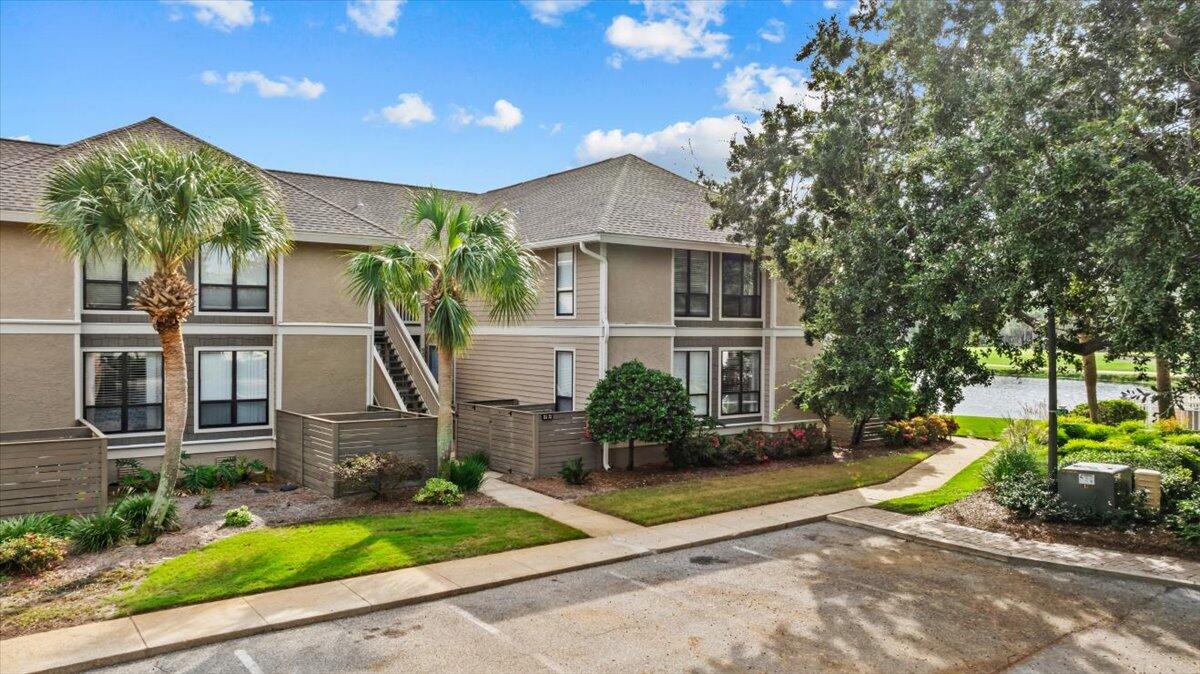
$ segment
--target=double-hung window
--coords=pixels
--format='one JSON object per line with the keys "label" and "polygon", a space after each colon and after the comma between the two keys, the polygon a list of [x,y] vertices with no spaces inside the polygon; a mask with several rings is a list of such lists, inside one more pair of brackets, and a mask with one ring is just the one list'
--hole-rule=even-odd
{"label": "double-hung window", "polygon": [[761,393],[761,352],[754,350],[727,350],[721,352],[721,415],[726,416],[759,413]]}
{"label": "double-hung window", "polygon": [[199,410],[198,427],[203,428],[268,425],[268,369],[269,353],[264,350],[205,350],[199,352],[198,384],[199,388]]}
{"label": "double-hung window", "polygon": [[555,411],[573,411],[574,383],[574,351],[561,351],[555,350]]}
{"label": "double-hung window", "polygon": [[704,415],[709,414],[709,361],[710,355],[708,350],[680,350],[673,353],[673,374],[683,382],[688,393],[691,404],[696,415]]}
{"label": "double-hung window", "polygon": [[137,290],[138,283],[151,273],[149,267],[129,263],[118,256],[89,256],[83,265],[84,277],[84,308],[89,309],[118,310],[128,310],[132,308],[131,299]]}
{"label": "double-hung window", "polygon": [[721,314],[723,318],[761,318],[761,282],[759,265],[748,256],[739,254],[722,254],[722,291]]}
{"label": "double-hung window", "polygon": [[575,312],[574,292],[575,278],[575,270],[574,249],[571,245],[556,249],[555,279],[556,299],[555,316],[573,316]]}
{"label": "double-hung window", "polygon": [[704,251],[676,250],[674,254],[674,317],[708,317],[710,301],[710,253]]}
{"label": "double-hung window", "polygon": [[199,271],[200,293],[200,311],[211,311],[264,312],[268,310],[268,265],[264,256],[250,257],[235,266],[227,253],[209,246],[202,251]]}
{"label": "double-hung window", "polygon": [[87,352],[85,356],[84,417],[101,431],[112,433],[143,431],[157,431],[163,429],[163,385],[161,352]]}

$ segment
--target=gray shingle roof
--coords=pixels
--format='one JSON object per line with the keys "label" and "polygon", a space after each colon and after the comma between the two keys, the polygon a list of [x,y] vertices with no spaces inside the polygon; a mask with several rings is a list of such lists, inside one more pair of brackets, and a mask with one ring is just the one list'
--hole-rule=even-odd
{"label": "gray shingle roof", "polygon": [[[48,152],[31,155],[0,167],[0,209],[29,212],[37,211],[44,175],[57,161],[88,151],[92,148],[135,136],[151,138],[163,143],[191,147],[202,145],[213,146],[156,118],[152,117],[140,122],[55,148]],[[391,232],[358,215],[344,209],[283,177],[263,172],[274,180],[283,199],[289,219],[297,232],[368,237],[388,237]]]}
{"label": "gray shingle roof", "polygon": [[0,166],[19,162],[56,149],[58,145],[53,144],[6,138],[0,138]]}

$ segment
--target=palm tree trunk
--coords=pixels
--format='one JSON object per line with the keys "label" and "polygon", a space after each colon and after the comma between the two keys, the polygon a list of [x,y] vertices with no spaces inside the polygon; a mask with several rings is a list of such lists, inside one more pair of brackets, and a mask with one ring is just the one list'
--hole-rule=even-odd
{"label": "palm tree trunk", "polygon": [[1170,366],[1166,359],[1156,356],[1155,360],[1157,409],[1159,419],[1169,419],[1173,412],[1173,400],[1171,392],[1171,377]]}
{"label": "palm tree trunk", "polygon": [[1097,373],[1096,356],[1094,352],[1083,356],[1083,373],[1087,403],[1090,420],[1094,423],[1099,423],[1099,411],[1097,391],[1097,381],[1098,377]]}
{"label": "palm tree trunk", "polygon": [[454,358],[450,350],[439,345],[437,349],[438,365],[438,395],[439,407],[437,415],[437,440],[436,449],[439,460],[443,460],[455,458],[455,453],[453,439],[454,434],[453,401],[453,376]]}
{"label": "palm tree trunk", "polygon": [[168,511],[167,505],[173,494],[180,468],[183,436],[186,424],[188,404],[188,378],[182,329],[177,325],[159,330],[162,347],[162,360],[164,384],[164,451],[156,495],[148,516],[139,534],[138,542],[143,544],[153,542],[161,530]]}

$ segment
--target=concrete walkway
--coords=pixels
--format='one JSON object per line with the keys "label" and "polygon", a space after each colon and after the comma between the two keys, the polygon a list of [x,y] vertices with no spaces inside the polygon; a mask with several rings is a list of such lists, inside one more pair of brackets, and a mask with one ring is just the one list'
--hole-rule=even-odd
{"label": "concrete walkway", "polygon": [[1021,539],[1002,533],[985,531],[948,522],[922,517],[915,517],[872,508],[863,508],[830,515],[828,521],[883,533],[907,540],[1011,563],[1018,563],[1073,570],[1082,570],[1121,578],[1152,582],[1164,585],[1200,590],[1200,563],[1175,558],[1127,553],[1094,548]]}
{"label": "concrete walkway", "polygon": [[989,450],[993,443],[960,438],[956,443],[887,483],[824,496],[804,498],[644,528],[495,479],[486,480],[484,492],[504,503],[532,510],[586,532],[594,532],[596,537],[280,590],[83,625],[4,640],[0,650],[0,672],[7,674],[54,671],[78,671],[243,636],[438,599],[539,577],[820,521],[832,514],[935,488]]}

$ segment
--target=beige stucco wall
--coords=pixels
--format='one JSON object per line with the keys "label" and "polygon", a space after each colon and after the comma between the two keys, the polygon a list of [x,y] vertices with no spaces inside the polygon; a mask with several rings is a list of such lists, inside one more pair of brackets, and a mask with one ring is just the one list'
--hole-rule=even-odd
{"label": "beige stucco wall", "polygon": [[609,337],[609,367],[614,367],[630,360],[638,360],[648,367],[670,373],[672,369],[672,362],[671,339],[667,337]]}
{"label": "beige stucco wall", "polygon": [[74,426],[74,394],[76,377],[74,357],[74,336],[67,334],[0,334],[0,431],[27,430]]}
{"label": "beige stucco wall", "polygon": [[609,287],[608,294],[610,323],[616,324],[651,324],[662,325],[671,323],[673,311],[672,278],[673,266],[671,249],[665,248],[639,247],[609,244],[607,248]]}
{"label": "beige stucco wall", "polygon": [[802,369],[798,364],[815,357],[820,349],[817,345],[808,346],[802,337],[777,337],[774,341],[775,353],[775,407],[778,411],[776,415],[776,421],[790,421],[802,419],[816,419],[815,415],[798,409],[794,406],[784,404],[793,395],[787,384],[801,375]]}
{"label": "beige stucco wall", "polygon": [[366,408],[368,340],[367,336],[301,335],[280,335],[279,340],[282,350],[282,375],[281,408],[302,413],[360,411]]}
{"label": "beige stucco wall", "polygon": [[786,284],[781,281],[773,280],[770,285],[772,292],[777,292],[778,296],[774,304],[777,314],[775,321],[775,326],[792,327],[801,325],[801,310],[799,305],[788,298],[789,293]]}
{"label": "beige stucco wall", "polygon": [[0,317],[35,319],[74,319],[75,277],[73,263],[59,251],[40,240],[24,223],[0,223]]}
{"label": "beige stucco wall", "polygon": [[348,293],[346,280],[344,275],[346,246],[296,242],[293,251],[284,259],[283,306],[281,322],[355,323],[362,324],[371,322],[367,307],[356,303]]}
{"label": "beige stucco wall", "polygon": [[593,337],[506,335],[477,335],[466,355],[458,360],[456,392],[459,401],[464,401],[515,398],[528,403],[543,403],[554,401],[554,350],[559,349],[575,349],[575,409],[583,409],[587,398],[599,377],[599,340]]}

